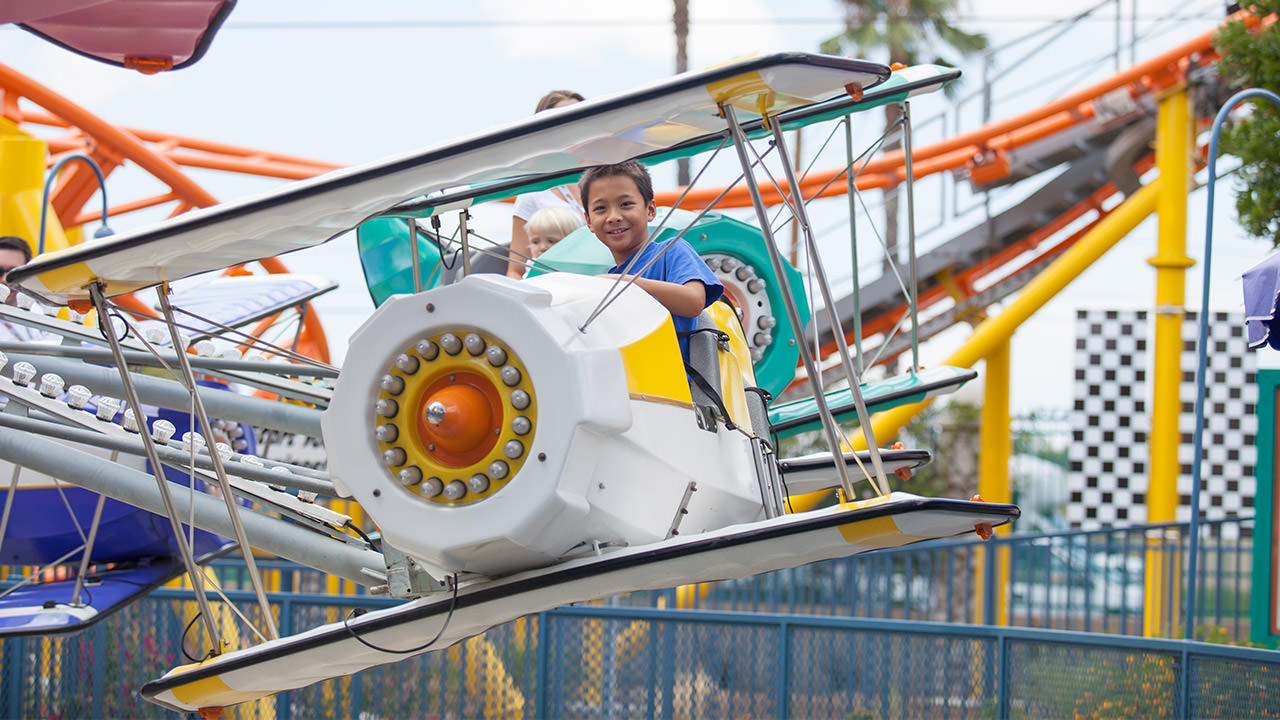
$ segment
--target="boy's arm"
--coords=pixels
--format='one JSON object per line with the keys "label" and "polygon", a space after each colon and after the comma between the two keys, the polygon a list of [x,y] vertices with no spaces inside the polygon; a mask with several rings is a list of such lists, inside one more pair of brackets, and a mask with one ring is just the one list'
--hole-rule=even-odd
{"label": "boy's arm", "polygon": [[[674,315],[686,317],[696,317],[706,308],[706,286],[699,280],[690,280],[682,284],[640,277],[635,280],[635,284],[656,299]],[[601,276],[615,280],[619,275],[609,274]],[[631,279],[632,275],[622,275],[624,283]]]}

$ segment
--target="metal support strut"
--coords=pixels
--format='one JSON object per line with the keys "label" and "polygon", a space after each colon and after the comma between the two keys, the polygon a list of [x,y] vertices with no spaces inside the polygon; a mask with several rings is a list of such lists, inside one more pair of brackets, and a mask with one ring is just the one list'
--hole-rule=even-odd
{"label": "metal support strut", "polygon": [[139,434],[154,477],[183,562],[191,581],[201,620],[215,654],[221,650],[221,641],[204,588],[204,579],[195,561],[182,527],[163,468],[145,422],[146,417],[135,389],[117,337],[100,282],[89,287],[91,299],[98,313],[99,324],[112,352],[122,382],[125,398],[139,425]]}
{"label": "metal support strut", "polygon": [[[239,508],[227,477],[220,453],[213,447],[208,454],[212,465],[235,532],[235,538],[241,549],[241,553],[245,560],[249,576],[260,606],[270,639],[277,640],[279,636],[252,551],[239,514]],[[173,310],[169,301],[169,285],[165,283],[155,289],[166,321],[184,382],[189,388],[195,416],[208,446],[214,445],[214,436],[199,392],[197,384],[174,322]],[[145,435],[145,421],[141,423]]]}
{"label": "metal support strut", "polygon": [[[720,108],[734,142],[750,196],[779,286],[789,321],[798,333],[803,326],[789,286],[780,251],[774,236],[746,148],[747,139],[738,122],[733,107],[728,104],[721,104]],[[807,381],[812,389],[829,447],[835,459],[845,497],[850,500],[855,496],[846,465],[841,461],[843,450],[843,437],[832,416],[821,387],[820,375],[811,351],[801,339],[797,343],[807,375]]]}
{"label": "metal support strut", "polygon": [[[888,495],[890,491],[871,424],[870,416],[860,389],[860,379],[852,363],[843,329],[841,325],[825,270],[818,253],[814,236],[798,181],[791,164],[787,160],[787,149],[784,135],[778,122],[772,124],[775,143],[781,159],[787,183],[791,189],[790,202],[796,221],[800,225],[805,241],[806,249],[822,298],[854,404],[859,422],[866,440],[881,494]],[[835,454],[838,465],[842,465],[842,449]]]}

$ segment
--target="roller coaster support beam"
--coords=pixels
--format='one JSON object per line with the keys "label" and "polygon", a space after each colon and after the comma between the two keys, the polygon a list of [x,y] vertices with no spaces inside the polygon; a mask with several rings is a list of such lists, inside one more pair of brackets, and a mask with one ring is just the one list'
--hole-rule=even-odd
{"label": "roller coaster support beam", "polygon": [[[1003,312],[984,321],[955,353],[941,364],[968,368],[992,354],[999,344],[1009,341],[1016,329],[1155,211],[1162,180],[1158,179],[1140,189],[1116,208],[1025,287]],[[894,436],[927,405],[927,401],[897,408],[877,415],[873,421],[876,437],[886,441]]]}
{"label": "roller coaster support beam", "polygon": [[[985,361],[983,405],[981,411],[981,451],[979,467],[979,495],[988,502],[1012,503],[1009,470],[1009,460],[1012,454],[1010,407],[1011,341],[1007,338],[997,345]],[[979,553],[977,571],[979,581],[976,587],[989,588],[992,592],[981,592],[976,595],[975,621],[985,624],[1006,625],[1008,621],[1005,592],[1008,582],[1009,567],[1006,549],[996,546],[987,546],[986,552]],[[1004,526],[998,530],[1007,534],[1009,527]],[[994,577],[986,577],[989,567]]]}
{"label": "roller coaster support beam", "polygon": [[[1185,87],[1176,87],[1160,98],[1157,114],[1156,164],[1159,169],[1161,190],[1157,201],[1158,227],[1156,256],[1147,260],[1156,270],[1156,276],[1152,397],[1150,406],[1149,475],[1147,494],[1147,523],[1174,523],[1178,501],[1177,481],[1180,471],[1178,456],[1181,376],[1182,330],[1185,312],[1185,274],[1194,263],[1186,254],[1187,194],[1191,186],[1192,123],[1189,97]],[[1179,567],[1175,558],[1159,551],[1163,538],[1151,538],[1146,567],[1146,599],[1144,605],[1144,635],[1148,637],[1166,636],[1177,613],[1167,595],[1172,573]]]}
{"label": "roller coaster support beam", "polygon": [[[941,364],[971,369],[979,360],[990,356],[1001,344],[1009,341],[1016,329],[1155,211],[1162,181],[1158,178],[1140,189],[1109,213],[1025,287],[1004,311],[980,324],[960,348]],[[905,425],[932,401],[926,401],[902,406],[873,416],[874,436],[884,442],[891,441]],[[801,512],[815,506],[824,494],[814,493],[791,501],[792,512]],[[856,434],[849,439],[855,450],[864,449],[861,435]]]}

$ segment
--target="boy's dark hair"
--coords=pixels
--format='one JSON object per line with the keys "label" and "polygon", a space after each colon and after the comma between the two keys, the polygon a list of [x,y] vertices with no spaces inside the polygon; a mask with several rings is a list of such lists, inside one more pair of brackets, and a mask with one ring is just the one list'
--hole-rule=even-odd
{"label": "boy's dark hair", "polygon": [[540,112],[553,107],[566,100],[572,100],[580,102],[586,99],[579,93],[567,90],[554,90],[549,92],[540,99],[536,106],[535,113]]}
{"label": "boy's dark hair", "polygon": [[32,253],[30,246],[27,241],[20,237],[16,236],[0,236],[0,250],[16,250],[22,253],[25,261],[30,262]]}
{"label": "boy's dark hair", "polygon": [[589,189],[592,182],[603,177],[622,176],[631,178],[635,183],[643,200],[646,204],[654,200],[651,177],[646,168],[636,160],[629,160],[618,164],[595,166],[586,170],[578,181],[583,208],[587,208]]}

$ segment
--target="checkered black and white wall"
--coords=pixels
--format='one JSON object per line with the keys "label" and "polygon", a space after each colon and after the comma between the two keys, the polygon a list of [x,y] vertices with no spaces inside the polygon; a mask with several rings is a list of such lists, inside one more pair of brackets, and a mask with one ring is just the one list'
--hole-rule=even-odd
{"label": "checkered black and white wall", "polygon": [[[1152,334],[1148,311],[1123,310],[1081,310],[1077,312],[1074,393],[1067,516],[1073,527],[1091,528],[1145,523],[1149,458],[1148,453]],[[1255,355],[1246,348],[1242,314],[1214,313],[1209,328],[1208,360],[1201,503],[1205,516],[1211,519],[1253,510],[1257,391]],[[1179,461],[1180,465],[1178,521],[1188,521],[1192,472],[1198,324],[1195,312],[1186,314],[1183,335]]]}

